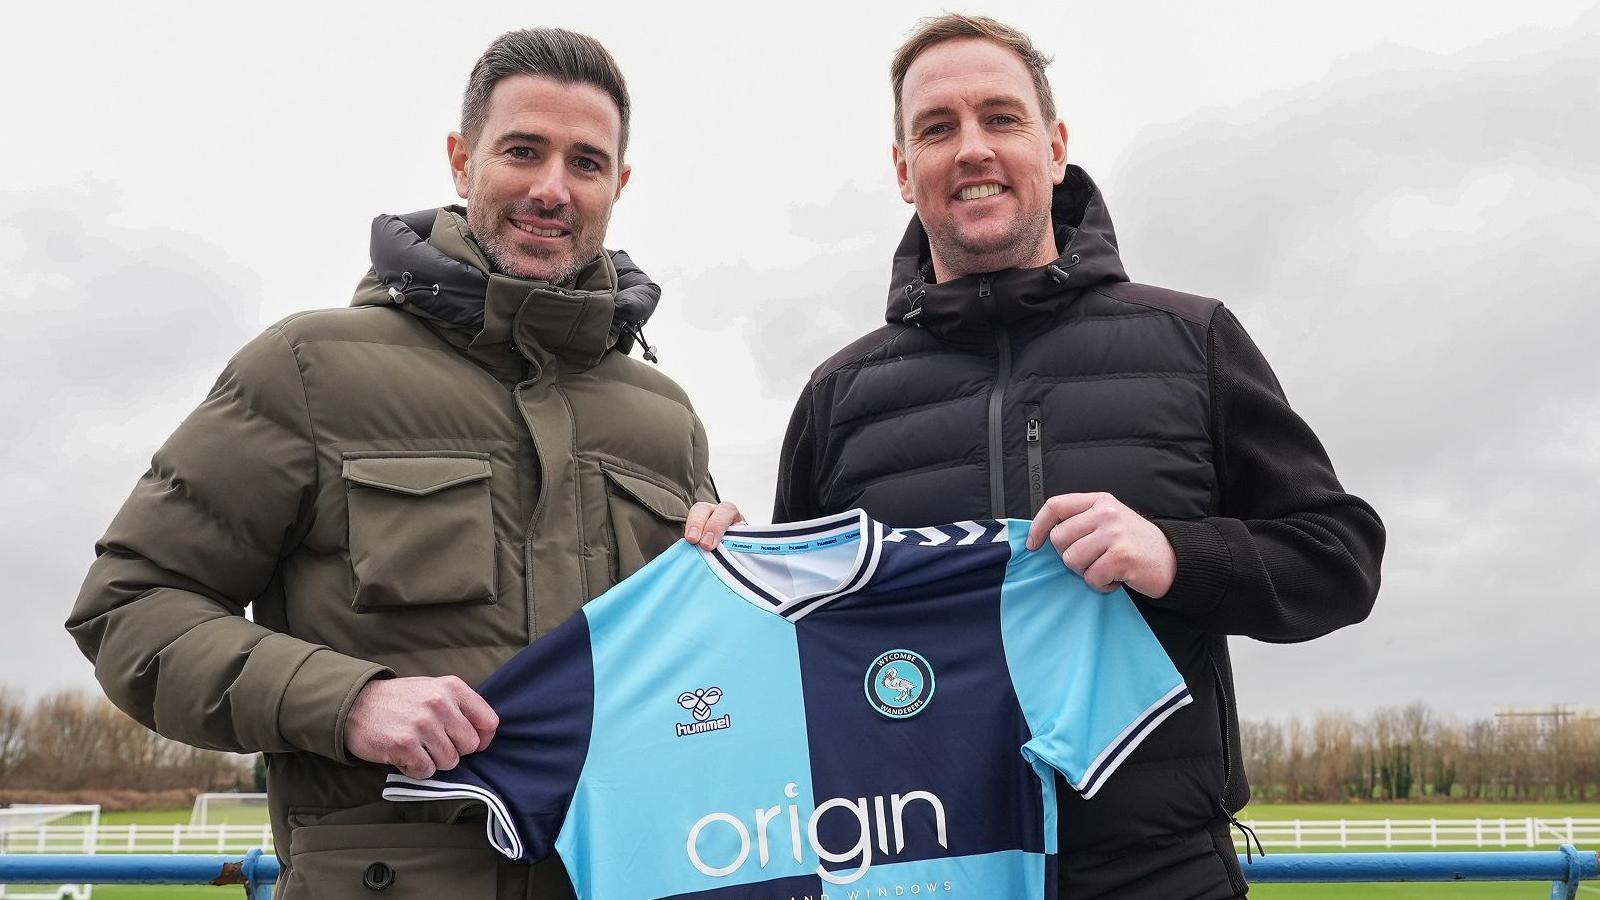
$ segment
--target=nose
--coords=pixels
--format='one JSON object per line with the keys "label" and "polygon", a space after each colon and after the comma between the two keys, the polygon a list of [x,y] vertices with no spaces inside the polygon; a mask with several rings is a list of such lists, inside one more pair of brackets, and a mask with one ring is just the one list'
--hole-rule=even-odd
{"label": "nose", "polygon": [[994,159],[995,155],[988,143],[985,130],[974,123],[962,128],[961,142],[956,159],[959,164],[971,166],[980,166]]}
{"label": "nose", "polygon": [[552,208],[570,203],[571,195],[567,180],[565,167],[557,160],[552,160],[547,164],[539,167],[528,186],[527,197],[541,206],[547,208]]}

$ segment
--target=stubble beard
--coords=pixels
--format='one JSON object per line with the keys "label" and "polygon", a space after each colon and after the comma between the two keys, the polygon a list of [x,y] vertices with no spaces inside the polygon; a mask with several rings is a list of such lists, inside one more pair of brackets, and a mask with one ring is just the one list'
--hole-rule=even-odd
{"label": "stubble beard", "polygon": [[[570,217],[556,215],[552,210],[499,208],[485,210],[483,205],[468,202],[468,227],[496,272],[513,277],[543,281],[558,285],[568,284],[601,250],[601,241],[587,239]],[[524,213],[530,217],[561,219],[575,239],[574,250],[570,255],[559,251],[530,251],[514,246],[502,227],[507,217],[516,213]],[[530,265],[526,260],[530,255],[546,265]]]}
{"label": "stubble beard", "polygon": [[1035,265],[1034,254],[1052,227],[1049,211],[1045,210],[1037,217],[1018,217],[1012,220],[1006,232],[998,238],[979,242],[969,239],[953,221],[948,220],[936,226],[926,227],[930,248],[946,269],[957,277],[968,274],[1000,271],[1006,269]]}

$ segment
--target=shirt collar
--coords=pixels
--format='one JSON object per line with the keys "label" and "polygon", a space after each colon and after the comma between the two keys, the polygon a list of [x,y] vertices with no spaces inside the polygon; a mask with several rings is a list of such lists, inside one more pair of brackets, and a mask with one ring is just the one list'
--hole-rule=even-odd
{"label": "shirt collar", "polygon": [[[772,525],[739,525],[728,528],[720,545],[709,551],[699,551],[714,573],[733,591],[759,608],[795,621],[836,600],[860,590],[870,582],[881,558],[885,526],[871,519],[863,510],[855,509],[830,516],[798,522]],[[846,536],[859,539],[855,559],[839,581],[829,588],[797,596],[792,596],[766,583],[739,559],[742,552],[729,544],[747,543],[769,548],[766,552],[785,552],[782,548],[793,548],[793,552],[804,552],[805,546]]]}

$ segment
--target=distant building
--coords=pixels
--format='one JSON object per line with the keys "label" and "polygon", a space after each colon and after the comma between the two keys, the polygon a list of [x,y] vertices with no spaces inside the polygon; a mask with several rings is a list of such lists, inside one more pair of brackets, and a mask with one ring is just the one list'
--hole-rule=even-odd
{"label": "distant building", "polygon": [[1556,704],[1546,707],[1503,707],[1495,712],[1495,722],[1498,735],[1507,738],[1520,738],[1533,737],[1542,741],[1571,727],[1600,727],[1600,708],[1594,707]]}

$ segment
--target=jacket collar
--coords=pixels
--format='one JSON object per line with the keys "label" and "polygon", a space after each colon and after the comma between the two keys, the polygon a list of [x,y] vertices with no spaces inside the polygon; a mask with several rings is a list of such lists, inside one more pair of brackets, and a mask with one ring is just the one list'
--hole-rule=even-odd
{"label": "jacket collar", "polygon": [[944,338],[974,337],[1035,317],[1052,317],[1067,307],[1085,289],[1105,282],[1126,282],[1128,278],[1118,255],[1116,237],[1100,191],[1081,167],[1069,165],[1065,179],[1054,189],[1051,214],[1060,255],[1052,264],[1035,268],[1014,268],[992,273],[973,274],[935,284],[927,235],[919,218],[914,214],[894,257],[886,321],[922,327]]}
{"label": "jacket collar", "polygon": [[493,369],[507,369],[511,350],[543,368],[557,358],[570,367],[587,368],[597,364],[614,343],[613,320],[617,313],[617,274],[608,254],[602,253],[578,274],[572,286],[496,274],[467,227],[464,207],[454,206],[400,216],[381,215],[373,221],[371,254],[373,265],[358,287],[353,305],[394,305],[436,324],[444,338]]}

